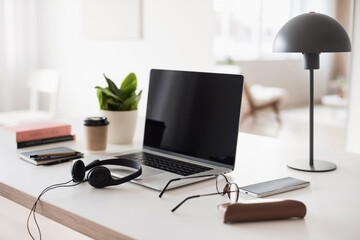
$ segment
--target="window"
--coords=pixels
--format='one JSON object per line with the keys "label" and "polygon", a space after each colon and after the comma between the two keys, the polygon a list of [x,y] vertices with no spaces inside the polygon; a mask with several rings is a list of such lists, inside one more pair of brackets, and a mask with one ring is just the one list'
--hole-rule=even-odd
{"label": "window", "polygon": [[217,61],[271,59],[298,58],[302,56],[298,54],[273,54],[272,47],[275,36],[282,26],[291,18],[302,13],[313,11],[322,12],[326,11],[326,0],[271,0],[214,0],[214,8],[216,15],[216,30],[214,44],[215,57]]}

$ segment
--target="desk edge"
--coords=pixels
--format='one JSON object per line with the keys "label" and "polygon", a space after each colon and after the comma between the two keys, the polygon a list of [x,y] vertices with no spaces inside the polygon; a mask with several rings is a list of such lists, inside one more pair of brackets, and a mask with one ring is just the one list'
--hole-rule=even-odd
{"label": "desk edge", "polygon": [[[101,225],[82,217],[63,209],[46,202],[47,201],[40,201],[37,207],[37,211],[36,212],[56,222],[68,227],[89,237],[96,239],[111,239],[132,240],[132,238]],[[0,183],[0,195],[8,199],[29,209],[31,209],[36,200],[36,198],[23,192],[13,188],[1,182]]]}

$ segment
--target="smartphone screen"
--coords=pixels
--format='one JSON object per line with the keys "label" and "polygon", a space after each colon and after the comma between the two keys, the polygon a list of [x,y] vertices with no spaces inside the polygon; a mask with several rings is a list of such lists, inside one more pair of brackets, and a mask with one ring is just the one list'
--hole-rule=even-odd
{"label": "smartphone screen", "polygon": [[240,187],[240,192],[243,193],[256,197],[264,197],[293,190],[306,187],[310,185],[310,182],[290,177],[286,177],[284,178],[278,179],[259,183],[246,186],[242,187]]}

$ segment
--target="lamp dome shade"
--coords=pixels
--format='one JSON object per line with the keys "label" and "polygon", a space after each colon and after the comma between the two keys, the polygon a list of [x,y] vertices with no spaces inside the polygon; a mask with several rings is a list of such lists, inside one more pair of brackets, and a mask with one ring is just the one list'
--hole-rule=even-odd
{"label": "lamp dome shade", "polygon": [[273,52],[293,52],[310,53],[333,52],[347,52],[351,51],[351,45],[349,37],[344,28],[335,20],[327,15],[312,12],[308,13],[302,14],[291,19],[282,27],[276,36],[274,41],[273,48]]}

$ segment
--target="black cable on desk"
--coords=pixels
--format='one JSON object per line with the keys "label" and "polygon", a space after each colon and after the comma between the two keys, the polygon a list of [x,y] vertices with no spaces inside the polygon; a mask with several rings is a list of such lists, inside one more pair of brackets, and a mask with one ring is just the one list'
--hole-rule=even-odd
{"label": "black cable on desk", "polygon": [[27,221],[27,230],[32,239],[35,240],[34,236],[31,233],[29,226],[29,222],[31,215],[32,214],[33,214],[33,218],[39,233],[40,239],[40,240],[42,239],[41,232],[40,228],[37,221],[35,213],[36,213],[36,209],[38,202],[39,202],[41,197],[48,191],[54,189],[62,187],[72,187],[78,185],[83,182],[74,183],[76,184],[66,185],[68,184],[73,181],[72,180],[72,179],[68,181],[63,183],[54,184],[47,187],[42,191],[36,200],[28,216]]}

